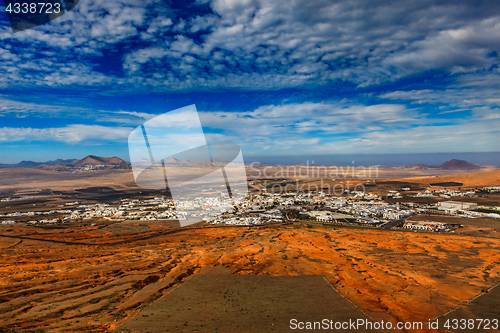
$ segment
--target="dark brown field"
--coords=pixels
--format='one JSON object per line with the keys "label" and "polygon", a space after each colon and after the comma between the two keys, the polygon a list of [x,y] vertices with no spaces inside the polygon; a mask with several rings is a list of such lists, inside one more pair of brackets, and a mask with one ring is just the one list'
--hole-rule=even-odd
{"label": "dark brown field", "polygon": [[[278,276],[218,274],[195,274],[182,285],[174,289],[166,296],[138,312],[136,316],[124,322],[116,331],[125,330],[132,332],[148,332],[152,333],[173,332],[257,332],[290,332],[290,320],[295,319],[299,322],[320,322],[324,319],[342,322],[359,319],[370,320],[367,316],[339,294],[322,276],[313,275],[303,276]],[[383,330],[358,330],[346,329],[347,332],[383,332]]]}

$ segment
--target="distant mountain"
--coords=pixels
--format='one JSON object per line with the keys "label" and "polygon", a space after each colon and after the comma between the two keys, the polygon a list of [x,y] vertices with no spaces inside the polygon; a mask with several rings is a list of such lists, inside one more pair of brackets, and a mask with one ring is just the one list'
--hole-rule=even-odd
{"label": "distant mountain", "polygon": [[217,158],[213,160],[213,163],[216,164],[227,164],[231,162],[223,159],[219,159]]}
{"label": "distant mountain", "polygon": [[452,160],[442,163],[444,164],[437,165],[433,165],[429,166],[424,164],[414,164],[407,166],[407,168],[418,169],[432,169],[455,170],[475,170],[483,168],[481,165],[475,164],[470,163],[464,160],[462,160],[452,159]]}
{"label": "distant mountain", "polygon": [[[59,159],[45,162],[23,161],[16,164],[0,164],[0,168],[34,168],[38,167],[45,168],[69,168],[87,165],[114,165],[114,168],[129,168],[131,164],[118,157],[113,157],[107,158],[93,155],[90,155],[80,160],[70,159]],[[479,170],[483,168],[481,165],[470,163],[464,160],[453,159],[438,165],[414,164],[403,167],[401,168],[422,169],[432,169],[455,170]],[[164,163],[167,165],[171,165],[199,167],[212,167],[211,163],[207,161],[193,162],[189,160],[180,160],[175,158],[171,158]],[[214,159],[213,161],[214,165],[227,164],[230,162],[222,159]],[[150,160],[145,159],[138,162],[150,163]]]}
{"label": "distant mountain", "polygon": [[142,158],[134,162],[134,164],[149,164],[147,165],[151,164],[151,160],[149,159]]}
{"label": "distant mountain", "polygon": [[104,165],[121,164],[125,164],[129,163],[125,161],[120,158],[116,157],[107,158],[103,157],[93,156],[95,155],[90,155],[80,160],[74,160],[73,162],[69,163],[74,166],[89,165]]}
{"label": "distant mountain", "polygon": [[180,161],[178,159],[174,158],[171,158],[163,163],[168,164],[179,164]]}
{"label": "distant mountain", "polygon": [[77,159],[55,159],[57,160],[53,160],[42,163],[45,164],[52,165],[59,164],[69,164],[76,160]]}
{"label": "distant mountain", "polygon": [[169,160],[165,161],[165,164],[170,165],[190,165],[194,162],[192,162],[188,160],[181,160],[174,158],[170,158]]}
{"label": "distant mountain", "polygon": [[45,165],[67,164],[74,161],[74,159],[70,159],[66,160],[56,159],[58,160],[44,162],[24,161],[14,164],[0,164],[0,168],[33,168]]}
{"label": "distant mountain", "polygon": [[464,170],[468,170],[481,169],[482,167],[481,165],[475,164],[470,163],[464,160],[461,160],[453,159],[451,160],[446,162],[440,165],[441,169],[450,170],[458,170],[456,169]]}
{"label": "distant mountain", "polygon": [[126,167],[129,163],[117,157],[106,158],[90,155],[80,160],[72,159],[58,159],[44,162],[22,161],[18,163],[14,164],[0,164],[0,168],[35,168],[37,167],[54,169],[52,168],[57,167],[67,167],[89,165],[120,165]]}
{"label": "distant mountain", "polygon": [[39,162],[27,161],[22,161],[16,164],[15,163],[15,167],[25,167],[27,168],[36,167],[44,163]]}

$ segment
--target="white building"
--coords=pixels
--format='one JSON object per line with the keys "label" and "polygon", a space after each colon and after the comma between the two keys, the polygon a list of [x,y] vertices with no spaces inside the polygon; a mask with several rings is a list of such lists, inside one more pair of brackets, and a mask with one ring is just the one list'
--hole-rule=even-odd
{"label": "white building", "polygon": [[384,210],[383,217],[385,219],[394,219],[394,220],[403,218],[412,214],[412,211],[408,210],[386,210],[385,212]]}
{"label": "white building", "polygon": [[434,232],[443,231],[449,231],[450,229],[444,223],[429,221],[407,221],[406,223],[405,221],[403,228],[408,229],[423,231],[436,231]]}
{"label": "white building", "polygon": [[477,207],[477,203],[464,202],[452,201],[444,201],[438,203],[438,208],[439,210],[443,210],[449,213],[454,213],[459,210],[467,210],[476,209]]}

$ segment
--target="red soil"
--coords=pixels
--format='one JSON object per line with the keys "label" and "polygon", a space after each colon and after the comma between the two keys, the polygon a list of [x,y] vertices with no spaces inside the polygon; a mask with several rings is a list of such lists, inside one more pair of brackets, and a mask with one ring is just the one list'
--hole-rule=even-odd
{"label": "red soil", "polygon": [[[388,231],[281,226],[276,228],[247,228],[183,229],[179,232],[124,244],[100,246],[67,245],[32,240],[0,239],[0,327],[20,329],[42,328],[52,331],[107,331],[137,312],[141,304],[147,304],[164,295],[188,276],[213,267],[228,267],[233,274],[268,275],[286,275],[321,274],[348,299],[375,320],[408,321],[426,321],[444,313],[500,281],[500,239],[461,236]],[[112,236],[105,233],[77,228],[64,234],[64,240],[98,239],[103,243],[109,241]],[[60,239],[60,230],[33,237]],[[33,233],[31,229],[22,229],[23,234]],[[7,231],[1,233],[14,235],[16,230]]]}

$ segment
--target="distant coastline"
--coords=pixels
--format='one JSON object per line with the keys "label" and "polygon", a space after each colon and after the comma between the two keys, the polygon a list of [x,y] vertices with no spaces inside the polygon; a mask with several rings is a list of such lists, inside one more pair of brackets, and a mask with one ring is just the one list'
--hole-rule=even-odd
{"label": "distant coastline", "polygon": [[[342,165],[365,166],[381,166],[386,167],[409,166],[419,164],[423,164],[429,166],[439,165],[447,161],[454,160],[463,160],[473,164],[477,164],[483,166],[500,166],[500,152],[446,152],[444,153],[382,154],[335,154],[313,155],[297,155],[293,156],[279,155],[261,156],[248,154],[244,154],[246,164],[256,163],[282,165],[298,165],[302,164],[315,165]],[[90,155],[81,160],[75,159],[61,159],[43,162],[36,162],[29,160],[25,160],[14,163],[3,163],[0,159],[0,168],[15,167],[37,167],[43,165],[72,164],[123,164],[128,163],[128,156],[114,157],[115,161],[110,159],[109,163],[86,163],[83,161],[87,158],[108,159],[104,157],[99,157]]]}
{"label": "distant coastline", "polygon": [[309,163],[311,165],[340,165],[371,166],[375,165],[382,166],[406,166],[415,164],[438,165],[450,160],[455,159],[464,160],[470,163],[486,166],[500,166],[500,152],[446,152],[442,153],[420,153],[398,154],[350,154],[346,155],[342,154],[295,156],[281,156],[277,155],[269,156],[245,156],[245,162],[249,163],[254,162],[258,162],[264,164],[288,164],[293,165]]}

